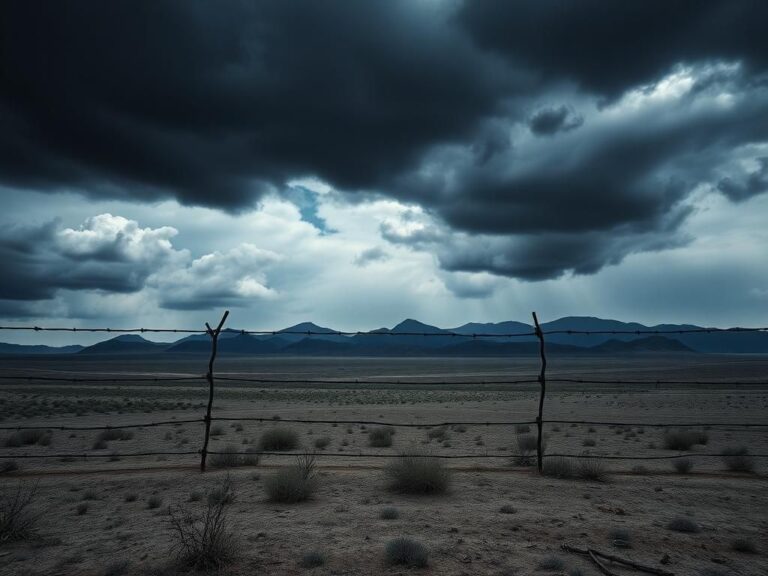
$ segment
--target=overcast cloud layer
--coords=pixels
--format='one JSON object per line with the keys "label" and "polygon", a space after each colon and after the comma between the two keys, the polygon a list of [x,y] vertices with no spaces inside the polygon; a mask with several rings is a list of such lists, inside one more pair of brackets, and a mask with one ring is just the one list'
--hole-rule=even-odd
{"label": "overcast cloud layer", "polygon": [[[228,306],[241,308],[246,318],[280,323],[309,318],[354,328],[367,321],[391,324],[407,314],[447,325],[456,320],[502,320],[536,304],[566,314],[615,315],[635,320],[744,321],[751,306],[765,309],[765,194],[768,184],[768,4],[760,1],[516,2],[404,1],[396,2],[230,2],[224,7],[203,2],[4,2],[0,8],[0,193],[4,202],[0,249],[7,272],[0,280],[0,316],[10,319],[64,318],[84,321],[132,313],[171,320]],[[719,298],[716,313],[705,294],[690,298],[689,282],[704,277],[715,295],[727,283],[732,296]],[[638,279],[661,267],[669,272],[652,276],[653,303],[635,295]],[[660,318],[662,310],[678,311],[676,318]]]}

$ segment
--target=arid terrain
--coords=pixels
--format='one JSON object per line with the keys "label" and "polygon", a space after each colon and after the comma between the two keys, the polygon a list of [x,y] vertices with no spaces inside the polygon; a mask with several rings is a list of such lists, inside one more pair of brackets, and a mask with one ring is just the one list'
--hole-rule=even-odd
{"label": "arid terrain", "polygon": [[[598,574],[598,567],[587,558],[560,549],[563,543],[613,554],[680,575],[768,573],[768,459],[753,456],[768,453],[768,428],[742,426],[768,423],[768,359],[757,356],[673,355],[551,359],[544,419],[611,423],[546,423],[546,453],[605,457],[595,480],[577,476],[582,457],[569,460],[576,477],[540,476],[534,458],[518,459],[522,437],[534,438],[536,413],[539,399],[538,358],[218,359],[218,376],[259,381],[217,380],[213,416],[232,420],[213,421],[210,452],[241,452],[239,466],[223,468],[212,453],[205,475],[198,470],[207,390],[203,358],[69,358],[3,359],[2,374],[11,377],[0,384],[0,426],[44,426],[30,444],[14,430],[2,430],[2,454],[12,456],[0,481],[4,496],[35,488],[36,534],[23,540],[0,543],[0,574],[172,574],[175,568],[169,511],[203,509],[209,493],[230,481],[232,495],[225,511],[239,554],[220,571],[225,574],[513,574]],[[295,504],[269,501],[265,484],[296,456],[259,455],[262,435],[276,428],[293,430],[299,441],[292,453],[316,452],[317,486],[312,498]],[[450,484],[445,494],[404,494],[388,490],[387,465],[402,451],[450,457],[440,461],[450,470]],[[428,554],[427,568],[392,567],[384,560],[387,542],[402,535],[423,544]],[[688,428],[698,439],[686,449],[670,448],[669,436],[683,430],[653,424],[707,424]],[[754,472],[735,471],[719,454],[746,447]],[[390,446],[372,447],[370,437],[380,423],[414,425],[394,428]],[[70,382],[26,379],[29,375],[52,378],[159,378],[132,382]],[[126,429],[110,437],[100,430],[56,430],[160,422],[175,423]],[[605,564],[615,574],[637,573],[613,562]],[[602,380],[606,383],[562,383],[557,378]],[[693,526],[688,533],[672,529],[681,518]],[[299,423],[295,420],[330,420],[338,423]],[[191,380],[162,382],[163,378],[186,376]],[[656,379],[697,383],[656,384]],[[58,455],[44,460],[25,456]],[[658,458],[626,461],[622,457]]]}

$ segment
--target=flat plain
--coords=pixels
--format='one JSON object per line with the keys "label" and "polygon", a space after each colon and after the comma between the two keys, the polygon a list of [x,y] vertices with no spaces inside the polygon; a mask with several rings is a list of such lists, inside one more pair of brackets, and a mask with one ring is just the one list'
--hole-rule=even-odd
{"label": "flat plain", "polygon": [[[602,455],[598,480],[537,474],[534,458],[518,457],[526,438],[534,438],[539,395],[538,358],[219,358],[213,414],[213,421],[210,452],[240,452],[238,466],[199,471],[207,388],[204,357],[49,357],[1,360],[0,426],[43,426],[34,444],[20,441],[19,430],[2,430],[2,453],[18,467],[0,475],[4,498],[20,488],[36,491],[31,507],[38,516],[35,537],[0,544],[0,574],[173,574],[177,569],[169,510],[199,511],[228,478],[234,496],[224,511],[239,554],[218,571],[224,574],[534,574],[600,573],[590,559],[562,550],[563,543],[592,548],[681,575],[768,574],[768,460],[752,456],[768,453],[768,429],[743,425],[768,423],[768,357],[686,355],[550,358],[544,414],[546,454],[571,454],[569,468]],[[299,443],[288,453],[316,453],[317,488],[310,499],[295,504],[270,501],[265,486],[276,473],[295,462],[295,455],[259,455],[261,437],[275,428],[294,431]],[[388,490],[387,465],[403,452],[441,456],[451,478],[446,494],[406,495]],[[422,543],[429,557],[425,569],[389,564],[384,553],[388,542],[402,536]],[[753,472],[734,471],[720,454],[746,448]],[[126,434],[103,435],[103,431],[56,429],[148,424],[159,420],[170,424],[125,429]],[[687,448],[670,448],[669,435],[694,431],[698,440]],[[371,447],[371,436],[383,427],[392,432],[389,446]],[[670,528],[682,518],[695,527],[691,533]],[[105,380],[99,382],[34,380],[29,377]],[[615,574],[634,573],[617,563],[606,565]],[[558,382],[558,378],[596,380],[600,383]],[[328,423],[298,423],[290,420],[324,420]]]}

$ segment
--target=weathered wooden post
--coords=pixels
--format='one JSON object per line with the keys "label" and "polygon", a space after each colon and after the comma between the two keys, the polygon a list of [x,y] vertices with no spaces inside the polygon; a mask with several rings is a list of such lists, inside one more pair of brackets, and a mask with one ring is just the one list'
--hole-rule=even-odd
{"label": "weathered wooden post", "polygon": [[205,433],[203,446],[201,452],[201,465],[200,463],[201,473],[205,472],[210,432],[212,407],[214,395],[214,364],[217,353],[218,338],[221,330],[229,314],[229,311],[225,311],[216,329],[212,329],[210,325],[206,322],[206,332],[211,339],[211,350],[206,377],[209,387],[209,395],[206,415],[204,420],[205,422]]}
{"label": "weathered wooden post", "polygon": [[546,390],[546,370],[547,362],[545,352],[544,336],[539,323],[536,312],[532,312],[535,328],[535,334],[539,341],[541,364],[540,372],[538,378],[540,385],[540,395],[537,422],[537,429],[538,433],[537,442],[537,461],[538,471],[541,473],[543,469],[543,450],[542,446],[543,440],[543,408]]}

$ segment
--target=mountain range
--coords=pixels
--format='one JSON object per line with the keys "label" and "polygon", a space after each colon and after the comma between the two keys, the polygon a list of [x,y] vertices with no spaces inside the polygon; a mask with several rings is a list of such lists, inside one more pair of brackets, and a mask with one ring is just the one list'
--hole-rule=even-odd
{"label": "mountain range", "polygon": [[[306,322],[264,335],[250,335],[234,329],[223,329],[219,339],[219,354],[226,355],[364,356],[497,356],[538,354],[538,343],[535,336],[508,337],[504,334],[530,333],[534,328],[529,324],[513,321],[494,323],[468,323],[454,328],[444,329],[408,319],[390,329],[382,328],[353,335],[341,335],[335,330]],[[587,317],[566,317],[540,325],[544,331],[559,331],[545,336],[548,353],[557,354],[626,354],[649,353],[768,353],[768,332],[722,332],[657,335],[637,334],[569,334],[568,331],[647,331],[694,330],[703,328],[695,325],[666,325],[647,326],[637,323]],[[62,347],[0,343],[0,354],[12,355],[68,354],[91,355],[131,355],[154,354],[207,355],[210,351],[210,339],[206,334],[191,335],[170,343],[153,342],[139,335],[125,334],[88,346],[73,345]],[[479,338],[472,334],[499,335]],[[396,336],[392,333],[409,333]]]}

